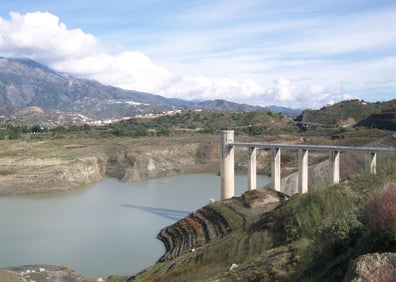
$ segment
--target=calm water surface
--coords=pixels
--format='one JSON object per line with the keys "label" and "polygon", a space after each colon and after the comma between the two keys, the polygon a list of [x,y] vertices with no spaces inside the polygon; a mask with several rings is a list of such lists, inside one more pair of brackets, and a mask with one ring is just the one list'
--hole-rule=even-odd
{"label": "calm water surface", "polygon": [[[190,174],[133,183],[123,183],[115,179],[108,178],[87,188],[65,193],[21,196],[0,196],[0,267],[6,267],[30,264],[42,264],[65,265],[90,278],[106,277],[112,274],[131,275],[156,262],[164,253],[164,245],[155,238],[160,230],[208,203],[210,198],[220,199],[220,177],[210,174]],[[247,176],[235,176],[236,194],[241,194],[247,189]],[[270,180],[266,177],[257,177],[258,186],[263,186]]]}

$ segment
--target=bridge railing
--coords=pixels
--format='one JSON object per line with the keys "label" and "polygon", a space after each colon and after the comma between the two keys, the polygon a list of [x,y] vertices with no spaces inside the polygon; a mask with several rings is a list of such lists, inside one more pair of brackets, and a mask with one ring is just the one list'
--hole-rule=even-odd
{"label": "bridge railing", "polygon": [[370,172],[376,174],[377,152],[396,152],[396,148],[372,147],[336,146],[318,145],[292,144],[255,143],[241,142],[234,142],[234,130],[222,130],[220,137],[220,165],[221,187],[221,199],[226,199],[234,197],[234,147],[244,147],[248,148],[248,190],[256,189],[256,154],[257,148],[271,150],[271,172],[272,184],[275,190],[281,191],[281,149],[294,149],[298,150],[298,193],[304,193],[308,192],[308,157],[309,151],[329,151],[330,180],[334,183],[340,183],[340,152],[367,152],[371,154],[370,167]]}

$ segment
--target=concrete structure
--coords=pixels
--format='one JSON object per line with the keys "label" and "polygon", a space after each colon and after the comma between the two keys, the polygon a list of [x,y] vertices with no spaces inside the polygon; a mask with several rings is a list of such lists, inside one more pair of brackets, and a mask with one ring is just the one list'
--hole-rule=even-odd
{"label": "concrete structure", "polygon": [[230,130],[225,130],[221,132],[221,136],[220,142],[221,146],[220,151],[220,165],[221,187],[221,199],[226,199],[234,197],[234,146],[228,146],[234,142],[234,131]]}
{"label": "concrete structure", "polygon": [[234,147],[244,147],[248,148],[248,190],[256,189],[256,152],[258,148],[271,150],[271,173],[272,183],[275,190],[281,191],[281,149],[294,149],[298,150],[298,173],[299,177],[298,184],[298,193],[305,193],[309,191],[308,182],[308,155],[309,151],[329,151],[330,183],[340,183],[340,153],[349,151],[362,152],[369,152],[371,155],[370,172],[374,174],[376,173],[377,152],[396,152],[396,148],[364,147],[340,146],[306,145],[304,144],[282,144],[258,143],[234,142],[234,130],[221,130],[220,141],[221,145],[220,156],[221,195],[221,200],[234,197]]}
{"label": "concrete structure", "polygon": [[276,191],[280,191],[281,189],[281,149],[278,147],[272,147],[271,150],[271,175],[273,184]]}
{"label": "concrete structure", "polygon": [[308,149],[304,149],[300,148],[298,151],[298,171],[299,175],[298,188],[298,193],[304,193],[308,192]]}
{"label": "concrete structure", "polygon": [[256,151],[257,151],[255,147],[249,147],[248,150],[248,190],[252,190],[256,189],[256,182],[257,184],[256,177]]}

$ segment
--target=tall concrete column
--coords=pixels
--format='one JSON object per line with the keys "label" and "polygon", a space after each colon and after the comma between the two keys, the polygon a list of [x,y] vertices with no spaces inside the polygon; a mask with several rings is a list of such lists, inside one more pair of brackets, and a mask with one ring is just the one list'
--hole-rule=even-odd
{"label": "tall concrete column", "polygon": [[257,182],[256,179],[256,148],[254,147],[248,147],[248,190],[252,190],[256,189]]}
{"label": "tall concrete column", "polygon": [[232,198],[234,195],[234,147],[227,144],[234,141],[234,130],[221,130],[220,142],[221,146],[220,151],[220,165],[221,187],[221,200]]}
{"label": "tall concrete column", "polygon": [[307,193],[308,191],[308,150],[306,149],[299,149],[298,152],[298,193]]}
{"label": "tall concrete column", "polygon": [[272,148],[271,151],[271,175],[273,186],[275,191],[281,191],[281,149],[279,148]]}
{"label": "tall concrete column", "polygon": [[376,165],[377,161],[377,153],[375,152],[371,152],[371,158],[370,167],[370,171],[372,174],[376,174],[377,173],[377,169]]}
{"label": "tall concrete column", "polygon": [[338,151],[330,151],[329,161],[330,161],[329,165],[330,167],[330,180],[332,183],[337,184],[340,182],[340,152]]}

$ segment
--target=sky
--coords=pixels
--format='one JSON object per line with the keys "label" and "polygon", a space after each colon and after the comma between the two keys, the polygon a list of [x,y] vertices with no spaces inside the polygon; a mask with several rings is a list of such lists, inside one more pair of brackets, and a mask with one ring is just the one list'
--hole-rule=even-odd
{"label": "sky", "polygon": [[210,100],[219,99],[262,106],[275,105],[296,108],[317,108],[340,101],[356,98],[371,102],[396,99],[396,0],[370,0],[308,0],[196,0],[192,1],[180,0],[72,0],[64,1],[42,0],[0,0],[0,57],[28,57],[59,71],[79,78],[94,79],[104,84],[176,98],[191,100]]}

